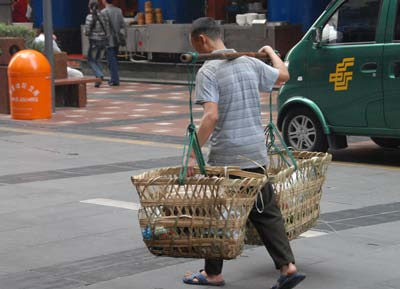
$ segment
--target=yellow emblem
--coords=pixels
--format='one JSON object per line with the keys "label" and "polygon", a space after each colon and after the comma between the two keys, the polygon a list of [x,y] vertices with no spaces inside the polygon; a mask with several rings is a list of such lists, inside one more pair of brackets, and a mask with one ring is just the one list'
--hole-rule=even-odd
{"label": "yellow emblem", "polygon": [[349,81],[352,80],[353,76],[353,72],[351,71],[347,71],[348,68],[354,65],[354,62],[355,58],[353,57],[351,58],[344,58],[342,62],[337,64],[336,67],[336,72],[329,75],[329,82],[333,82],[335,83],[334,90],[337,91],[341,91],[346,90],[348,89]]}

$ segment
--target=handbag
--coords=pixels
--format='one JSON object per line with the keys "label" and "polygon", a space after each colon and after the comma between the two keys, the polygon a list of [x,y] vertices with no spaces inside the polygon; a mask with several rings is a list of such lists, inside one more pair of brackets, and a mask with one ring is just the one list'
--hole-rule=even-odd
{"label": "handbag", "polygon": [[117,42],[119,46],[126,46],[127,43],[126,40],[124,33],[120,32],[119,32],[115,34],[116,36],[115,35],[116,42]]}

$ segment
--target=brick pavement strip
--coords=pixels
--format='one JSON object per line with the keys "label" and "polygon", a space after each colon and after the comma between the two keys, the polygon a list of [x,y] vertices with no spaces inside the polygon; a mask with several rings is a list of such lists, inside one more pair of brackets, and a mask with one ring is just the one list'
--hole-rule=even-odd
{"label": "brick pavement strip", "polygon": [[[182,259],[176,258],[158,258],[150,254],[146,248],[141,247],[133,250],[119,252],[111,254],[70,262],[64,263],[49,267],[38,268],[33,270],[0,276],[1,289],[68,289],[91,285],[100,282],[114,279],[120,277],[128,276],[155,269],[170,266],[175,264],[182,263]],[[186,259],[187,263],[192,259]]]}
{"label": "brick pavement strip", "polygon": [[141,170],[159,167],[175,166],[180,165],[181,157],[167,157],[169,158],[154,159],[150,159],[138,161],[113,163],[102,165],[89,166],[74,168],[56,170],[27,173],[6,175],[0,176],[0,184],[19,184],[40,181],[44,181],[69,178],[98,175],[103,174],[108,174],[120,172]]}
{"label": "brick pavement strip", "polygon": [[[104,87],[97,89],[88,87],[88,106],[84,108],[57,108],[56,112],[50,120],[20,121],[11,120],[8,115],[0,115],[0,124],[6,127],[44,129],[86,135],[92,135],[152,141],[159,141],[182,144],[186,126],[189,122],[188,95],[188,86],[143,84],[139,83],[122,83],[120,87]],[[268,120],[268,94],[262,94],[262,106],[264,113],[264,120]],[[162,131],[158,129],[150,129],[156,127],[156,122],[166,122],[171,121],[172,125],[163,127]],[[200,119],[202,112],[194,110],[194,118]],[[273,104],[274,112],[276,104],[276,93],[274,93]],[[149,105],[144,108],[143,104]],[[196,106],[198,110],[202,108]],[[177,126],[178,121],[181,125]],[[126,129],[127,125],[131,127]]]}

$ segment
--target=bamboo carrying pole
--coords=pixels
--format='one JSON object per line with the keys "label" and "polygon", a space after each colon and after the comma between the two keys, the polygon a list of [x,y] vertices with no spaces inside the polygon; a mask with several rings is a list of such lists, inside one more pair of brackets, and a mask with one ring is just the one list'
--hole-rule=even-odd
{"label": "bamboo carrying pole", "polygon": [[229,53],[214,53],[204,54],[190,53],[182,54],[180,57],[181,62],[185,63],[189,63],[194,61],[192,60],[201,61],[211,60],[222,59],[227,59],[225,60],[234,59],[243,56],[247,56],[256,58],[261,59],[268,60],[269,58],[267,54],[266,53],[246,52],[233,52]]}

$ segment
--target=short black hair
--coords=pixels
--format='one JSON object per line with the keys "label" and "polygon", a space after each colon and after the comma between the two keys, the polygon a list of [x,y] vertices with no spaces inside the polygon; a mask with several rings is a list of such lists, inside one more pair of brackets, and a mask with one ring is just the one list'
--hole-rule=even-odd
{"label": "short black hair", "polygon": [[99,6],[99,5],[98,1],[94,0],[91,0],[89,3],[89,9],[92,10],[97,10]]}
{"label": "short black hair", "polygon": [[193,21],[191,28],[191,32],[190,32],[192,37],[196,37],[200,35],[200,34],[204,34],[208,36],[210,38],[214,40],[222,38],[221,37],[221,29],[214,19],[210,17],[202,17]]}
{"label": "short black hair", "polygon": [[113,0],[107,0],[105,1],[109,4],[112,4]]}

